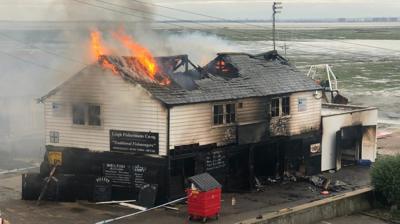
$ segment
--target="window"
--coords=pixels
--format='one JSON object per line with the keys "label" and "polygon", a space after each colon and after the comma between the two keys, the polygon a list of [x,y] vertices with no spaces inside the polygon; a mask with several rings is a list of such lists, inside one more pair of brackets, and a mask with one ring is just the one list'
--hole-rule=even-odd
{"label": "window", "polygon": [[54,131],[50,131],[49,135],[50,139],[50,143],[59,143],[59,132]]}
{"label": "window", "polygon": [[89,125],[94,126],[101,126],[100,111],[100,106],[98,105],[89,105],[88,108],[88,119]]}
{"label": "window", "polygon": [[226,117],[226,122],[227,124],[232,123],[236,122],[235,121],[235,117],[236,111],[235,104],[227,104],[225,105]]}
{"label": "window", "polygon": [[85,105],[81,104],[76,104],[74,105],[73,106],[73,124],[80,125],[85,125]]}
{"label": "window", "polygon": [[73,120],[73,124],[78,125],[101,126],[102,122],[101,121],[101,110],[100,105],[88,104],[75,104],[71,107],[73,107],[72,112]]}
{"label": "window", "polygon": [[214,105],[213,110],[213,121],[214,125],[218,125],[223,124],[224,118],[224,116],[223,105]]}
{"label": "window", "polygon": [[214,105],[213,108],[213,124],[216,125],[228,124],[235,123],[236,121],[236,105],[234,104],[223,104],[219,105]]}
{"label": "window", "polygon": [[282,116],[285,116],[290,115],[290,98],[288,97],[283,97],[282,100]]}
{"label": "window", "polygon": [[298,110],[299,112],[306,111],[307,109],[307,99],[305,98],[299,98],[298,101]]}
{"label": "window", "polygon": [[271,100],[271,117],[275,117],[280,116],[280,100],[279,98],[275,98]]}

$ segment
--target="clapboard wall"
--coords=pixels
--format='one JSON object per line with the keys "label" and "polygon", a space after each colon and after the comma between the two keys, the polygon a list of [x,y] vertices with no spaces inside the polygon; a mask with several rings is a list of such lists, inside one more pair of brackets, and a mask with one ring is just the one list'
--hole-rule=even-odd
{"label": "clapboard wall", "polygon": [[[295,93],[290,96],[290,112],[289,127],[289,131],[290,135],[296,135],[312,131],[320,130],[321,118],[321,106],[322,104],[321,99],[314,97],[315,91],[310,92],[303,92]],[[299,99],[302,99],[305,104],[305,110],[299,112]]]}
{"label": "clapboard wall", "polygon": [[[110,129],[143,132],[148,132],[159,133],[159,155],[166,155],[167,112],[164,106],[158,101],[152,98],[143,88],[131,84],[125,81],[119,75],[113,75],[110,71],[105,72],[97,67],[89,67],[69,81],[63,84],[62,88],[45,100],[45,118],[46,144],[49,145],[70,147],[87,148],[98,151],[110,151]],[[101,106],[101,115],[102,125],[98,127],[91,126],[73,125],[72,118],[72,103],[84,103],[97,104]],[[59,132],[59,143],[51,143],[49,135],[50,131],[55,131]],[[59,104],[59,108],[56,111],[53,107],[53,103]]]}
{"label": "clapboard wall", "polygon": [[[213,113],[212,108],[215,103],[202,103],[171,107],[170,118],[170,149],[178,146],[195,144],[204,145],[210,144],[225,145],[234,141],[236,137],[235,125],[231,125],[213,126]],[[320,128],[321,118],[321,100],[314,97],[314,92],[299,92],[290,94],[290,115],[285,119],[287,123],[286,127],[288,128],[287,135],[296,135],[312,131],[316,131]],[[236,103],[236,120],[238,125],[243,125],[247,124],[260,123],[268,121],[267,105],[270,101],[270,97],[252,98],[233,101],[219,102],[215,104]],[[305,104],[305,110],[299,111],[298,103],[300,98]]]}

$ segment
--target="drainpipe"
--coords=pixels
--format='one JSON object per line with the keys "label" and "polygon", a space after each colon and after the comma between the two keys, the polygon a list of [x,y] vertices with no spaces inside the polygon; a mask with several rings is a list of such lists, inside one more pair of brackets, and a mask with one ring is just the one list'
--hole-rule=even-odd
{"label": "drainpipe", "polygon": [[170,106],[167,105],[167,137],[166,141],[167,149],[167,193],[168,201],[169,201],[171,197],[170,198],[171,178],[171,165],[170,150],[170,146],[169,148],[170,142]]}

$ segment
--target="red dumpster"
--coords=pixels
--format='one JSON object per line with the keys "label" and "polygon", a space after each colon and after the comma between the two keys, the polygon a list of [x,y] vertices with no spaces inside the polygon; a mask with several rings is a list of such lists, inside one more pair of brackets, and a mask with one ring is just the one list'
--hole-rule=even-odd
{"label": "red dumpster", "polygon": [[207,173],[203,173],[189,178],[189,182],[192,184],[191,188],[187,189],[188,202],[187,200],[188,207],[189,219],[202,219],[204,223],[208,218],[218,218],[221,207],[221,186],[211,175]]}

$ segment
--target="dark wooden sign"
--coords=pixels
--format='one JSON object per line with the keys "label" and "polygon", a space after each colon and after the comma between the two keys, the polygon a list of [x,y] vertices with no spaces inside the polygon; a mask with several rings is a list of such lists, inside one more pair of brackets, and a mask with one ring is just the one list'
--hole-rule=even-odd
{"label": "dark wooden sign", "polygon": [[150,132],[138,132],[118,130],[110,130],[110,151],[128,152],[132,152],[148,154],[159,154],[159,134]]}

